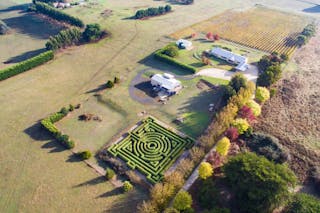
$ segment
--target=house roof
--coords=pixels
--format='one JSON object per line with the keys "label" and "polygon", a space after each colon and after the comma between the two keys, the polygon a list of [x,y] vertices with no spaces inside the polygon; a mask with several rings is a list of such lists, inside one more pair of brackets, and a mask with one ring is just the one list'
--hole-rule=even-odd
{"label": "house roof", "polygon": [[244,63],[248,62],[247,61],[247,58],[243,56],[236,54],[224,49],[217,47],[216,47],[211,50],[211,54],[214,54],[225,58],[231,61],[235,61],[239,63],[245,62]]}
{"label": "house roof", "polygon": [[180,39],[176,42],[176,46],[177,44],[179,47],[180,44],[185,47],[191,47],[192,46],[192,42],[184,39]]}
{"label": "house roof", "polygon": [[151,80],[157,82],[160,86],[169,90],[173,90],[177,87],[181,85],[181,82],[175,79],[174,80],[174,76],[164,73],[166,74],[156,74],[152,76]]}

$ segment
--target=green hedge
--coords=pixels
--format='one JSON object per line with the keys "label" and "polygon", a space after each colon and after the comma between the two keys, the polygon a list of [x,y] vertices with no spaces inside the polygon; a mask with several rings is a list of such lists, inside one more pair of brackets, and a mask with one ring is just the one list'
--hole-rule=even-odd
{"label": "green hedge", "polygon": [[42,53],[34,57],[19,63],[13,66],[0,70],[0,81],[3,80],[4,80],[13,76],[31,69],[45,63],[46,62],[52,60],[54,57],[54,55],[52,51],[48,51],[43,53]]}
{"label": "green hedge", "polygon": [[188,71],[194,74],[195,72],[196,74],[196,69],[194,67],[184,64],[180,62],[179,62],[173,58],[166,55],[162,53],[163,49],[159,49],[161,50],[157,50],[154,55],[155,58],[161,61],[163,61],[169,64],[174,65],[178,67]]}
{"label": "green hedge", "polygon": [[82,28],[85,26],[82,20],[78,18],[74,17],[59,10],[45,3],[35,1],[34,3],[36,7],[36,11],[46,15],[50,17],[59,21],[62,21],[78,27]]}

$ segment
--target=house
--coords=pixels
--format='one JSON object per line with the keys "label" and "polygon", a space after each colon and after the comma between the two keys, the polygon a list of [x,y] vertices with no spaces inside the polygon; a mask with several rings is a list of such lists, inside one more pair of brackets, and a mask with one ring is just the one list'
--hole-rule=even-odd
{"label": "house", "polygon": [[246,57],[236,54],[224,49],[218,47],[214,47],[210,52],[210,54],[216,57],[226,61],[231,64],[238,65],[234,68],[237,70],[241,71],[245,71],[248,67],[247,61],[248,61]]}
{"label": "house", "polygon": [[178,39],[180,40],[176,41],[176,45],[181,49],[190,49],[192,46],[192,42],[184,39]]}
{"label": "house", "polygon": [[176,94],[182,87],[182,86],[181,82],[175,79],[173,75],[166,73],[162,74],[156,74],[151,77],[151,85],[155,88],[153,89],[159,92],[158,94],[167,94],[168,96]]}

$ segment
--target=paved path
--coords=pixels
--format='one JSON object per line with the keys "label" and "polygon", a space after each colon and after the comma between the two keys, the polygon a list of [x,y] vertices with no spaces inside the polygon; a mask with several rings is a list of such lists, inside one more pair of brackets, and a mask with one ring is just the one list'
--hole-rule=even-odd
{"label": "paved path", "polygon": [[[206,68],[208,69],[204,69],[195,74],[197,76],[205,76],[217,78],[222,79],[229,80],[233,77],[232,76],[239,72],[228,71],[220,69],[214,68]],[[244,74],[245,77],[247,77],[247,79],[256,83],[256,82],[258,75],[258,68],[254,65],[249,65],[249,68],[245,71],[240,73]]]}

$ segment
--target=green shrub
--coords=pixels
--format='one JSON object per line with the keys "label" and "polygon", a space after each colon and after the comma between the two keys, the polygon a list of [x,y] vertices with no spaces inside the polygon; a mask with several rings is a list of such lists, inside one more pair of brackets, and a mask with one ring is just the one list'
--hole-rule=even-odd
{"label": "green shrub", "polygon": [[75,146],[75,142],[73,140],[69,140],[63,144],[66,148],[71,149],[73,149]]}
{"label": "green shrub", "polygon": [[313,196],[303,193],[299,193],[295,195],[292,200],[289,204],[287,208],[284,212],[289,213],[319,213],[320,209],[320,200]]}
{"label": "green shrub", "polygon": [[120,83],[120,78],[119,77],[115,77],[114,80],[114,84],[116,84]]}
{"label": "green shrub", "polygon": [[189,65],[185,64],[182,63],[177,61],[173,58],[162,53],[163,50],[161,49],[157,51],[156,51],[154,55],[155,58],[159,60],[167,63],[171,65],[174,65],[180,68],[190,72],[192,73],[196,73],[196,69],[193,67]]}
{"label": "green shrub", "polygon": [[21,73],[36,67],[43,64],[48,61],[52,60],[54,57],[54,55],[52,51],[49,51],[42,53],[32,58],[28,59],[10,67],[0,70],[0,81],[3,80],[4,80],[13,76]]}
{"label": "green shrub", "polygon": [[123,188],[124,192],[128,192],[132,190],[133,189],[133,185],[128,181],[125,181],[123,185]]}
{"label": "green shrub", "polygon": [[70,112],[74,111],[75,107],[71,104],[69,106],[69,110]]}
{"label": "green shrub", "polygon": [[230,85],[237,93],[240,89],[241,88],[245,88],[247,84],[247,79],[243,74],[239,73],[238,73],[234,75],[231,79],[229,83],[229,87]]}
{"label": "green shrub", "polygon": [[216,186],[212,179],[208,179],[202,182],[199,188],[199,192],[197,196],[198,201],[200,206],[203,208],[207,209],[211,209],[219,204],[219,200],[220,196],[219,191]]}
{"label": "green shrub", "polygon": [[179,51],[178,47],[174,44],[171,44],[167,46],[163,49],[162,53],[173,58],[178,56],[179,55]]}
{"label": "green shrub", "polygon": [[189,208],[191,208],[192,202],[192,198],[190,194],[188,192],[184,191],[180,191],[176,196],[173,202],[173,207],[178,210],[183,211]]}
{"label": "green shrub", "polygon": [[247,120],[240,118],[237,119],[233,121],[235,122],[232,122],[232,126],[238,129],[239,134],[243,134],[247,131],[250,126],[250,125]]}
{"label": "green shrub", "polygon": [[63,48],[77,44],[80,40],[82,35],[81,36],[81,31],[77,28],[74,27],[72,28],[60,31],[57,35],[53,36],[50,36],[50,37],[46,44],[46,49],[49,50],[56,50],[62,48]]}
{"label": "green shrub", "polygon": [[255,95],[255,97],[260,103],[264,103],[266,101],[270,99],[270,94],[269,90],[265,87],[257,87]]}
{"label": "green shrub", "polygon": [[78,18],[74,17],[55,8],[45,3],[44,3],[36,1],[34,3],[36,7],[37,12],[47,15],[50,17],[59,21],[62,21],[81,28],[85,26],[84,25],[83,21]]}
{"label": "green shrub", "polygon": [[137,19],[141,19],[147,17],[155,16],[160,15],[162,15],[166,13],[171,11],[171,6],[169,5],[164,6],[166,7],[160,6],[157,8],[153,8],[155,7],[139,10],[137,11],[134,17]]}
{"label": "green shrub", "polygon": [[106,179],[108,180],[112,179],[115,175],[115,174],[114,170],[113,170],[109,168],[107,168],[106,171]]}
{"label": "green shrub", "polygon": [[66,107],[62,107],[64,108],[61,108],[60,113],[64,115],[66,115],[70,112],[69,111]]}
{"label": "green shrub", "polygon": [[82,35],[84,40],[88,42],[95,41],[99,40],[101,38],[102,34],[103,33],[99,24],[95,23],[96,24],[89,24],[87,25],[85,30]]}
{"label": "green shrub", "polygon": [[79,153],[78,153],[80,157],[84,160],[90,159],[92,157],[92,153],[90,151],[86,150],[84,151],[83,151]]}
{"label": "green shrub", "polygon": [[108,80],[107,84],[106,82],[106,87],[109,88],[113,88],[114,87],[114,83],[112,81]]}

